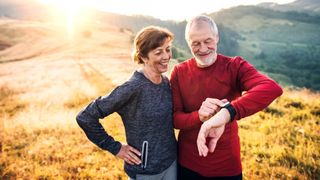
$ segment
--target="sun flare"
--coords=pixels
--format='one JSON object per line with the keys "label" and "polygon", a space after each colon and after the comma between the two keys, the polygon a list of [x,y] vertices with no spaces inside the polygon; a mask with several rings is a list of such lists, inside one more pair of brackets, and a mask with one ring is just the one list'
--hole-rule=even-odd
{"label": "sun flare", "polygon": [[69,37],[73,37],[76,28],[83,25],[85,21],[89,19],[89,15],[87,11],[85,10],[88,6],[88,1],[84,0],[39,0],[40,2],[51,6],[51,12],[53,20],[65,26],[67,32]]}

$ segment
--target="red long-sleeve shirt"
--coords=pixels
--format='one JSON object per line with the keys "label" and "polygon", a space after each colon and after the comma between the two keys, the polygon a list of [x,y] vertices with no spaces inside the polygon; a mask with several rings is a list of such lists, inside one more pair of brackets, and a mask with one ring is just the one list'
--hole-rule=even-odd
{"label": "red long-sleeve shirt", "polygon": [[[178,140],[179,148],[179,163],[183,166],[196,172],[204,176],[232,176],[240,174],[242,171],[240,156],[240,145],[237,120],[255,113],[265,108],[276,98],[282,94],[282,89],[275,81],[260,73],[251,65],[240,57],[229,57],[218,54],[216,62],[211,66],[204,68],[197,67],[195,59],[193,58],[175,66],[171,76],[171,83],[173,95],[174,115],[174,124],[175,128],[180,129]],[[207,157],[200,157],[198,153],[196,141],[199,130],[202,123],[199,118],[198,111],[202,103],[207,98],[228,99],[236,110],[235,121],[227,123],[223,134],[219,140],[214,153],[208,153]]]}

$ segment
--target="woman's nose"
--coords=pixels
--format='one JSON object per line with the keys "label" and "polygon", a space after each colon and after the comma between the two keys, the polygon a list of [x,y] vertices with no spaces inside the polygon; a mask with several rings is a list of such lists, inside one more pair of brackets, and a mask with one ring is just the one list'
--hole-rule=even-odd
{"label": "woman's nose", "polygon": [[162,58],[167,59],[171,59],[172,53],[170,52],[165,52],[164,55],[164,57]]}

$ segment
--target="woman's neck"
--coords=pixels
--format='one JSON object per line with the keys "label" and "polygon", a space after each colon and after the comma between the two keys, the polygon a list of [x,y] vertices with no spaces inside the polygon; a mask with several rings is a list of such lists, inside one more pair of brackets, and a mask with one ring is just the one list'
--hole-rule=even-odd
{"label": "woman's neck", "polygon": [[148,79],[155,84],[159,84],[163,81],[162,80],[161,74],[156,73],[151,70],[150,70],[147,68],[142,68],[141,71],[147,79]]}

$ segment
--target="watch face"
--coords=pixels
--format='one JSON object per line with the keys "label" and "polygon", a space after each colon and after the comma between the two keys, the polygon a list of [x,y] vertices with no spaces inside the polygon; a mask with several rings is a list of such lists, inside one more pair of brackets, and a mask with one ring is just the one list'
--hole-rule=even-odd
{"label": "watch face", "polygon": [[222,105],[219,107],[225,107],[231,103],[229,102],[227,102]]}

